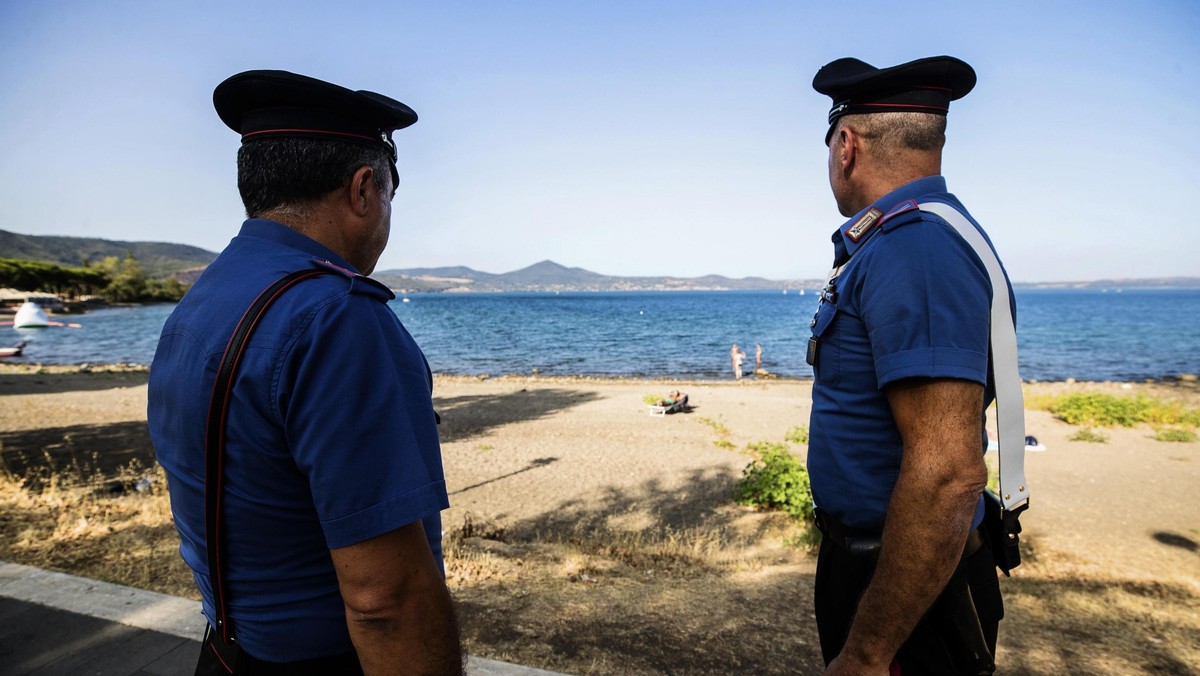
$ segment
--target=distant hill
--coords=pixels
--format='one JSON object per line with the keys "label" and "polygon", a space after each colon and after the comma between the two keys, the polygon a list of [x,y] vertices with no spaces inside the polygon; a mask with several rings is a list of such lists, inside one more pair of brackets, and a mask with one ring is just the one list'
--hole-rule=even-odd
{"label": "distant hill", "polygon": [[546,260],[515,271],[498,274],[477,271],[467,267],[418,268],[391,270],[376,272],[372,276],[392,288],[403,292],[441,291],[450,292],[514,292],[648,290],[749,290],[816,289],[824,283],[820,280],[770,280],[758,277],[737,279],[716,275],[693,278],[669,277],[628,277],[604,275],[576,267],[568,267]]}
{"label": "distant hill", "polygon": [[38,261],[70,267],[80,267],[86,262],[95,263],[109,256],[124,258],[129,251],[136,257],[147,277],[152,279],[168,277],[185,270],[202,268],[215,259],[216,254],[200,248],[186,245],[156,242],[130,242],[78,237],[26,235],[0,230],[0,257]]}
{"label": "distant hill", "polygon": [[[732,278],[714,274],[698,277],[644,276],[629,277],[605,275],[576,267],[566,267],[547,259],[524,268],[506,273],[487,273],[463,266],[398,269],[376,272],[371,276],[400,292],[512,292],[658,290],[780,290],[819,289],[825,282],[820,279],[772,280],[760,277]],[[0,230],[0,258],[16,258],[76,267],[85,261],[96,262],[108,256],[124,257],[130,251],[139,261],[150,279],[172,277],[189,286],[216,256],[213,252],[187,245],[155,242],[127,242],[92,238],[24,235]],[[1200,288],[1200,276],[1065,282],[1016,282],[1016,288],[1110,289],[1127,288]]]}

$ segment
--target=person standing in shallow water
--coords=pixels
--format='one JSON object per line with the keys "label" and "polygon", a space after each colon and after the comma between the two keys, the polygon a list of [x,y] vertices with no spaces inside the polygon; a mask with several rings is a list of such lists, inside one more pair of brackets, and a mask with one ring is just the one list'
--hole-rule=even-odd
{"label": "person standing in shallow water", "polygon": [[[148,420],[157,458],[166,470],[173,516],[181,538],[181,555],[192,569],[209,623],[196,674],[461,674],[463,659],[453,607],[443,578],[440,511],[448,507],[429,369],[423,354],[386,303],[395,296],[369,277],[389,239],[392,202],[398,177],[392,131],[414,124],[417,115],[402,103],[373,92],[355,91],[285,71],[250,71],[228,78],[213,93],[220,120],[243,137],[238,156],[238,185],[249,220],[183,298],[164,326],[150,372]],[[281,292],[251,333],[229,389],[228,408],[215,437],[225,439],[216,473],[206,474],[209,395],[234,327],[261,292],[297,270],[322,272]],[[214,537],[206,516],[220,515],[220,535]],[[216,510],[206,499],[215,485]]]}
{"label": "person standing in shallow water", "polygon": [[742,365],[746,357],[745,353],[741,351],[736,343],[733,343],[730,352],[731,364],[735,379],[739,381],[742,379],[743,371]]}
{"label": "person standing in shallow water", "polygon": [[[949,223],[921,206],[936,202],[969,217],[940,174],[948,103],[964,96],[976,85],[975,71],[953,57],[932,57],[880,70],[851,57],[826,64],[813,79],[814,89],[833,98],[827,135],[829,183],[841,214],[850,219],[834,232],[834,267],[811,325],[808,360],[815,370],[808,463],[821,538],[813,599],[827,674],[991,674],[1002,607],[994,559],[980,531],[987,471],[984,462],[984,412],[994,397],[989,346],[992,287],[983,261]],[[999,289],[1013,305],[1010,285]]]}

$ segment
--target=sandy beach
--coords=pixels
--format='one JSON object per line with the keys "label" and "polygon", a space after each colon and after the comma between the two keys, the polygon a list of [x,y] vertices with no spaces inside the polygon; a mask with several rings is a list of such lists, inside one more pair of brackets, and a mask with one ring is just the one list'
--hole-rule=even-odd
{"label": "sandy beach", "polygon": [[[465,637],[473,653],[576,673],[811,673],[819,671],[810,597],[814,556],[801,544],[804,530],[775,515],[755,513],[731,503],[731,490],[749,460],[748,444],[783,441],[791,428],[808,424],[811,384],[805,381],[682,382],[511,377],[497,378],[437,377],[434,402],[442,417],[443,454],[452,507],[445,515],[449,579],[460,604]],[[1200,650],[1200,505],[1193,496],[1200,479],[1200,442],[1157,442],[1150,427],[1106,429],[1107,443],[1070,441],[1077,428],[1041,410],[1027,410],[1027,427],[1049,450],[1026,455],[1033,505],[1022,519],[1025,564],[1004,582],[1009,617],[1001,628],[1000,673],[1196,673]],[[153,458],[145,423],[146,373],[138,370],[2,366],[0,370],[0,450],[9,469],[18,475],[32,465],[94,459],[104,467]],[[1148,395],[1200,406],[1196,384],[1043,383],[1026,385],[1028,398],[1077,391]],[[651,417],[642,399],[674,389],[688,393],[691,412]],[[791,447],[803,459],[805,446]]]}

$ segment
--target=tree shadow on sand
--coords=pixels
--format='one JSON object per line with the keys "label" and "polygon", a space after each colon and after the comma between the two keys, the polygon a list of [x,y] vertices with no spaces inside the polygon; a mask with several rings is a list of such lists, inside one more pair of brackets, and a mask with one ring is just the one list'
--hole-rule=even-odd
{"label": "tree shadow on sand", "polygon": [[0,433],[0,466],[14,475],[27,479],[30,486],[48,478],[49,474],[71,471],[85,477],[98,473],[108,477],[114,476],[123,468],[136,461],[146,468],[154,465],[155,457],[146,423],[141,420],[101,425],[81,425]]}
{"label": "tree shadow on sand", "polygon": [[597,400],[600,396],[596,392],[549,388],[530,391],[524,389],[506,394],[484,395],[466,395],[454,397],[434,397],[433,403],[441,418],[439,430],[443,442],[459,441],[486,433],[490,429],[512,423],[540,419],[562,410]]}
{"label": "tree shadow on sand", "polygon": [[[507,579],[485,578],[456,591],[464,634],[473,652],[574,673],[719,674],[822,673],[822,663],[812,610],[812,560],[788,564],[772,545],[783,540],[777,521],[732,506],[731,492],[737,478],[730,470],[694,470],[682,481],[668,486],[656,478],[628,488],[612,487],[593,500],[564,500],[534,517],[506,524],[495,546],[474,540],[487,556],[504,557],[518,573]],[[1136,673],[1193,674],[1194,637],[1200,630],[1200,597],[1182,584],[1054,576],[1039,573],[1037,543],[1031,538],[1027,545],[1028,564],[1003,581],[1008,617],[1001,627],[998,674]],[[634,513],[637,532],[623,532],[612,524]],[[720,553],[705,547],[719,540]]]}
{"label": "tree shadow on sand", "polygon": [[1191,538],[1180,534],[1164,531],[1159,531],[1152,534],[1152,538],[1159,543],[1179,548],[1189,552],[1195,553],[1200,552],[1200,544]]}
{"label": "tree shadow on sand", "polygon": [[544,467],[558,461],[558,457],[548,457],[546,458],[537,458],[530,461],[525,467],[466,486],[450,492],[451,496],[467,492],[474,489],[530,471],[534,470],[540,467]]}
{"label": "tree shadow on sand", "polygon": [[[489,583],[464,587],[457,595],[464,635],[477,652],[508,655],[543,667],[577,672],[584,664],[594,673],[728,674],[820,673],[821,663],[811,605],[812,569],[793,565],[767,569],[770,563],[744,551],[766,538],[783,538],[778,519],[747,513],[730,502],[736,475],[725,468],[698,469],[669,486],[654,478],[630,488],[611,487],[594,500],[565,500],[539,515],[506,525],[503,538],[517,560],[537,551],[550,578],[525,578],[513,584]],[[613,526],[610,521],[628,516],[636,521],[635,531]]]}
{"label": "tree shadow on sand", "polygon": [[510,530],[515,534],[565,534],[577,529],[580,523],[589,523],[636,512],[648,518],[652,529],[682,529],[702,527],[716,530],[728,526],[738,514],[735,510],[720,508],[732,506],[731,496],[738,477],[724,468],[693,469],[679,485],[667,488],[659,478],[648,479],[635,488],[607,487],[598,497],[585,502],[577,499],[566,500],[536,516],[517,522]]}
{"label": "tree shadow on sand", "polygon": [[78,391],[90,392],[141,386],[147,383],[148,373],[144,371],[133,371],[129,372],[97,372],[85,374],[75,373],[45,373],[25,372],[0,374],[0,396],[19,394],[56,394]]}
{"label": "tree shadow on sand", "polygon": [[1005,580],[1006,621],[1001,625],[1001,666],[1006,674],[1079,673],[1136,674],[1193,674],[1197,648],[1193,640],[1200,632],[1200,597],[1184,585],[1160,582],[1070,577],[1032,577],[1015,572],[1012,580]]}

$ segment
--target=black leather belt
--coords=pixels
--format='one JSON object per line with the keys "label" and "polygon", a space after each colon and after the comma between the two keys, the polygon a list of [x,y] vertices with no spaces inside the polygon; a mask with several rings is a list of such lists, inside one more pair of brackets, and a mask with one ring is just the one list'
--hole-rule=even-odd
{"label": "black leather belt", "polygon": [[[822,535],[841,548],[858,553],[864,553],[878,550],[881,545],[881,533],[869,530],[848,527],[839,520],[818,508],[814,513],[815,522]],[[983,546],[983,536],[978,528],[973,528],[968,533],[962,558],[966,558],[977,552]]]}

